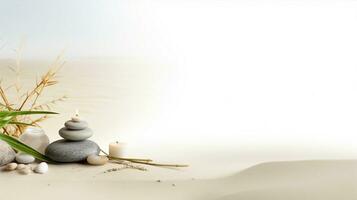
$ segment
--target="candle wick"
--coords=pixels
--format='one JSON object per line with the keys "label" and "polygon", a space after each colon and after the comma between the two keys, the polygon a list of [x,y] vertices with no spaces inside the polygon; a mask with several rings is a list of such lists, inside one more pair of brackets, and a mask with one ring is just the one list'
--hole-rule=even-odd
{"label": "candle wick", "polygon": [[75,111],[75,116],[78,117],[79,115],[79,110],[77,108]]}

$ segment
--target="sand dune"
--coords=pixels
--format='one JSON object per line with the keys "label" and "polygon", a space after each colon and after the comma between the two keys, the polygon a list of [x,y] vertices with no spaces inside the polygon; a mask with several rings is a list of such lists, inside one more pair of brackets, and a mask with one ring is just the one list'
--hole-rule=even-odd
{"label": "sand dune", "polygon": [[311,199],[317,200],[318,199],[357,199],[357,161],[353,160],[347,161],[305,161],[283,162],[275,162],[259,164],[230,177],[219,180],[227,185],[226,190],[226,195],[216,198],[222,200],[231,200],[242,199],[249,200],[272,199],[276,200],[285,199],[302,199],[306,200]]}
{"label": "sand dune", "polygon": [[[325,161],[309,161],[275,162],[264,163],[254,166],[230,176],[217,179],[201,180],[188,179],[182,180],[167,178],[167,174],[163,173],[163,169],[146,172],[139,172],[131,170],[121,171],[103,178],[95,171],[101,171],[101,168],[90,168],[79,165],[66,165],[65,167],[51,166],[51,173],[44,175],[17,176],[13,174],[0,173],[0,187],[6,191],[13,191],[17,188],[22,187],[22,193],[7,192],[2,194],[9,199],[34,197],[41,191],[42,195],[37,199],[63,199],[69,196],[73,198],[100,199],[98,198],[113,199],[123,198],[130,199],[148,199],[221,200],[312,200],[357,199],[357,160],[327,160]],[[185,175],[181,172],[171,172],[178,176]],[[142,181],[136,178],[141,176],[145,178]],[[92,176],[81,176],[85,174],[95,174]],[[162,182],[157,182],[158,178]]]}

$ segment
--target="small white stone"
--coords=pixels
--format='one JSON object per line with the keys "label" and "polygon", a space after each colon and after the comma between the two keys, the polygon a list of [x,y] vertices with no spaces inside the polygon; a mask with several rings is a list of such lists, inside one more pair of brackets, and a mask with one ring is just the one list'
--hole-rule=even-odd
{"label": "small white stone", "polygon": [[37,165],[34,169],[35,172],[41,174],[43,174],[47,172],[48,170],[48,164],[45,162],[41,162],[41,163]]}
{"label": "small white stone", "polygon": [[91,155],[87,157],[87,162],[92,165],[103,165],[107,163],[109,159],[108,160],[107,156]]}
{"label": "small white stone", "polygon": [[19,152],[21,153],[16,154],[16,160],[18,163],[25,164],[31,163],[35,161],[35,158],[33,156],[23,153]]}
{"label": "small white stone", "polygon": [[18,163],[10,163],[6,165],[3,169],[5,171],[12,171],[16,169],[18,165],[16,164]]}
{"label": "small white stone", "polygon": [[16,169],[19,170],[23,169],[29,166],[26,165],[24,164],[18,164]]}
{"label": "small white stone", "polygon": [[19,173],[23,175],[29,175],[27,174],[31,173],[31,169],[29,167],[25,167],[25,168],[18,170]]}

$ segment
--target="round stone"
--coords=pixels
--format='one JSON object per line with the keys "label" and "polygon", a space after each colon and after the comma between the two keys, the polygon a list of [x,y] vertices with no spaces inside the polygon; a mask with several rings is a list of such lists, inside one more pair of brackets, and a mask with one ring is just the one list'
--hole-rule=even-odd
{"label": "round stone", "polygon": [[46,162],[42,162],[34,168],[34,172],[41,174],[45,174],[48,170],[48,164]]}
{"label": "round stone", "polygon": [[86,160],[86,158],[90,155],[98,155],[100,152],[100,148],[96,143],[89,140],[79,141],[71,141],[62,139],[54,142],[50,144],[47,148],[45,152],[45,155],[52,159],[54,161],[67,163],[68,162],[78,162]]}
{"label": "round stone", "polygon": [[108,161],[109,160],[107,156],[91,155],[87,157],[87,160],[88,164],[93,165],[105,165]]}
{"label": "round stone", "polygon": [[16,168],[18,170],[25,169],[23,168],[29,167],[27,165],[23,164],[18,164]]}
{"label": "round stone", "polygon": [[9,163],[2,169],[5,171],[12,171],[16,169],[18,165],[16,164],[18,163]]}
{"label": "round stone", "polygon": [[64,123],[66,124],[64,124],[67,129],[74,130],[80,130],[84,129],[88,127],[88,123],[85,121],[76,121],[70,120],[66,122]]}
{"label": "round stone", "polygon": [[81,130],[71,130],[64,127],[59,130],[59,134],[62,138],[73,141],[79,141],[87,139],[93,135],[93,134],[92,130],[88,128]]}
{"label": "round stone", "polygon": [[29,167],[25,167],[27,168],[24,168],[20,170],[18,170],[19,173],[23,175],[27,175],[31,173],[31,169]]}
{"label": "round stone", "polygon": [[45,153],[44,152],[49,143],[49,139],[48,137],[42,129],[35,127],[28,127],[25,132],[20,136],[19,140],[24,143],[33,148],[41,153]]}
{"label": "round stone", "polygon": [[17,153],[16,156],[16,160],[18,163],[25,164],[31,163],[35,161],[35,158],[32,156],[31,155],[20,152],[21,153]]}
{"label": "round stone", "polygon": [[7,143],[1,140],[0,141],[0,166],[5,165],[13,161],[15,158],[16,153],[15,152]]}

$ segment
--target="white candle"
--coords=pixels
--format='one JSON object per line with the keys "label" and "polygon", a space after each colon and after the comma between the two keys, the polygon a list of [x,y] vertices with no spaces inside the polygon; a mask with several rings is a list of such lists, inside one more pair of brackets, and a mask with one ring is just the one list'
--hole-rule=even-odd
{"label": "white candle", "polygon": [[114,157],[123,157],[123,153],[125,145],[125,143],[121,143],[117,141],[118,142],[110,143],[109,146],[109,156]]}
{"label": "white candle", "polygon": [[77,108],[75,112],[76,113],[75,116],[73,116],[71,120],[75,122],[77,122],[81,121],[80,117],[79,116],[79,111]]}

